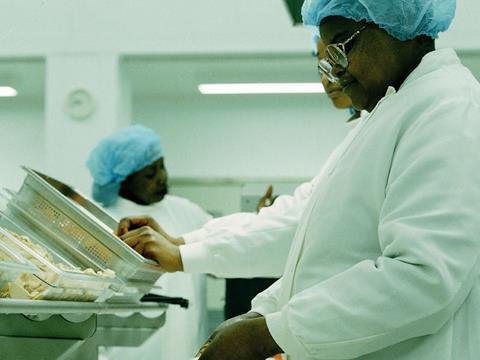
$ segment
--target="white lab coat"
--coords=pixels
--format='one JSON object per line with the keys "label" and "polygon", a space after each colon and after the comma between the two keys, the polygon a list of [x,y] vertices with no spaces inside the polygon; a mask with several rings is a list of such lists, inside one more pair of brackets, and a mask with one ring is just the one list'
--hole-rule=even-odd
{"label": "white lab coat", "polygon": [[194,273],[208,273],[227,278],[278,277],[282,274],[295,231],[297,227],[304,209],[311,195],[316,179],[310,182],[304,183],[296,189],[293,196],[285,195],[279,196],[271,207],[267,207],[260,210],[259,214],[249,213],[239,213],[212,220],[199,230],[183,235],[186,245],[180,246],[180,250],[185,272]]}
{"label": "white lab coat", "polygon": [[317,179],[313,193],[300,222],[282,278],[254,299],[252,310],[265,315],[268,327],[274,339],[292,359],[433,360],[480,360],[480,222],[478,216],[480,208],[480,86],[467,69],[461,65],[453,50],[443,49],[426,55],[419,66],[411,73],[398,92],[391,88],[369,116],[363,119],[332,154]]}
{"label": "white lab coat", "polygon": [[[262,208],[258,214],[250,213],[239,213],[211,220],[203,228],[183,235],[186,245],[179,247],[185,272],[194,273],[207,273],[226,278],[277,277],[282,275],[295,232],[315,186],[319,179],[318,175],[316,178],[297,187],[293,195],[283,195],[278,197],[272,206]],[[360,118],[346,123],[352,130],[359,122]],[[362,111],[361,118],[368,116],[368,112]]]}
{"label": "white lab coat", "polygon": [[[109,348],[102,352],[102,357],[114,360],[187,360],[193,357],[208,336],[208,329],[206,315],[206,291],[205,276],[199,274],[174,273],[165,274],[157,281],[156,286],[162,286],[162,290],[151,291],[159,294],[171,296],[180,296],[188,299],[190,303],[189,309],[185,310],[176,305],[169,306],[164,326],[146,341],[142,346],[135,348],[123,347]],[[147,206],[142,206],[121,198],[111,207],[106,210],[117,219],[133,215],[148,215],[154,218],[166,232],[173,236],[179,236],[183,233],[198,229],[211,219],[211,216],[195,204],[186,199],[167,194],[161,202]]]}

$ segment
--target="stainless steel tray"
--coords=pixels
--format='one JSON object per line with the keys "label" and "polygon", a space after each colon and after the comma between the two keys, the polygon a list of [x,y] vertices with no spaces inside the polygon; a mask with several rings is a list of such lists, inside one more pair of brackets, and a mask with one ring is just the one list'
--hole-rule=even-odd
{"label": "stainless steel tray", "polygon": [[[131,281],[142,285],[143,291],[150,285],[152,286],[161,274],[153,261],[144,258],[137,253],[113,234],[113,229],[101,221],[88,210],[64,195],[55,187],[45,180],[46,175],[41,175],[28,167],[23,167],[27,174],[22,186],[17,194],[10,192],[11,198],[7,206],[14,216],[23,218],[35,230],[45,234],[59,245],[67,250],[85,265],[113,269],[122,280]],[[57,181],[58,186],[62,183]]]}
{"label": "stainless steel tray", "polygon": [[[48,244],[43,242],[36,236],[24,229],[1,211],[0,212],[0,234],[1,242],[10,248],[10,250],[15,251],[29,259],[35,266],[36,270],[33,276],[27,276],[19,283],[29,282],[34,281],[37,293],[34,299],[89,301],[104,301],[114,295],[112,290],[121,289],[125,286],[123,282],[110,276],[104,277],[94,274],[87,274],[81,273],[75,264],[58,252]],[[24,236],[28,241],[26,243],[14,235]],[[39,284],[34,278],[40,281]]]}
{"label": "stainless steel tray", "polygon": [[37,175],[53,187],[63,195],[83,208],[89,213],[99,220],[109,228],[114,230],[118,224],[117,220],[110,216],[110,214],[106,212],[85,196],[71,186],[66,184],[61,181],[40,172],[27,167],[23,167],[27,172],[31,172]]}

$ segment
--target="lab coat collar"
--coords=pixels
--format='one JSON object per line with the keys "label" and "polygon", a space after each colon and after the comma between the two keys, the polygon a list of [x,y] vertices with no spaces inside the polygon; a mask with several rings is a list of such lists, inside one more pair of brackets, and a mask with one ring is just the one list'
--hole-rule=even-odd
{"label": "lab coat collar", "polygon": [[121,209],[124,211],[129,211],[133,214],[138,212],[140,208],[145,213],[146,213],[155,211],[165,207],[170,201],[170,196],[167,194],[161,201],[148,205],[141,205],[129,200],[119,197],[116,203],[111,207],[115,207],[117,209]]}
{"label": "lab coat collar", "polygon": [[459,64],[460,62],[459,58],[454,50],[450,48],[440,49],[431,52],[425,55],[422,59],[420,63],[409,75],[400,87],[400,89],[405,87],[419,79],[424,76],[443,67],[450,65]]}
{"label": "lab coat collar", "polygon": [[[422,59],[420,63],[408,76],[400,87],[399,91],[427,74],[437,70],[442,67],[454,64],[459,64],[460,61],[455,51],[450,48],[446,48],[433,51],[425,55]],[[389,97],[397,93],[397,90],[392,86],[388,86],[385,96],[379,101],[372,112],[379,106],[378,105]],[[352,122],[353,128],[358,122],[358,120],[363,118],[368,117],[369,113],[365,111],[360,118]]]}
{"label": "lab coat collar", "polygon": [[[442,67],[461,63],[456,53],[453,49],[448,48],[446,49],[441,49],[433,51],[425,55],[422,59],[420,63],[409,75],[400,87],[399,91],[406,87],[410,84],[418,80],[422,77],[432,72],[437,70]],[[389,97],[397,93],[397,91],[393,86],[388,86],[385,96],[381,99],[375,108],[377,108],[381,102],[385,100]]]}
{"label": "lab coat collar", "polygon": [[365,110],[362,110],[359,117],[353,120],[347,122],[348,127],[351,129],[352,129],[357,126],[358,123],[363,119],[369,116],[369,112]]}

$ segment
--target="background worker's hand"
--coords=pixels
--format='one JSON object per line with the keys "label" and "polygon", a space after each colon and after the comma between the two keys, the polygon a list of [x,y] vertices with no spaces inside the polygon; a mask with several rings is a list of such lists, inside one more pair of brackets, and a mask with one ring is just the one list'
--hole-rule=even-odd
{"label": "background worker's hand", "polygon": [[123,218],[120,221],[116,231],[117,236],[121,237],[128,232],[137,229],[144,227],[149,227],[161,235],[167,240],[171,243],[177,245],[177,246],[185,244],[183,238],[175,238],[166,233],[156,221],[152,217],[145,215],[141,215],[139,216],[134,216]]}
{"label": "background worker's hand", "polygon": [[221,324],[210,337],[199,352],[200,360],[222,360],[226,359],[233,360],[263,360],[282,351],[275,342],[269,332],[264,317],[256,313],[248,313],[231,319]]}
{"label": "background worker's hand", "polygon": [[269,185],[264,195],[260,199],[256,207],[257,213],[263,208],[272,205],[273,201],[273,186],[271,185]]}
{"label": "background worker's hand", "polygon": [[141,255],[149,259],[156,261],[161,269],[166,272],[170,272],[183,271],[183,265],[180,252],[178,246],[174,244],[163,235],[149,226],[144,226],[127,232],[120,236],[123,241],[130,246]]}

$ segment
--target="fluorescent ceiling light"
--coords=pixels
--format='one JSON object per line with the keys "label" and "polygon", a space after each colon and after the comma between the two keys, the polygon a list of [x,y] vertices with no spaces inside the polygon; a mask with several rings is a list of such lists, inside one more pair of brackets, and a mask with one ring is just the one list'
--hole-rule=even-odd
{"label": "fluorescent ceiling light", "polygon": [[13,97],[17,96],[17,90],[12,87],[6,86],[0,86],[0,97]]}
{"label": "fluorescent ceiling light", "polygon": [[200,93],[209,95],[214,94],[290,94],[313,93],[324,93],[325,91],[322,84],[319,82],[317,83],[247,83],[225,84],[201,84],[197,87]]}

